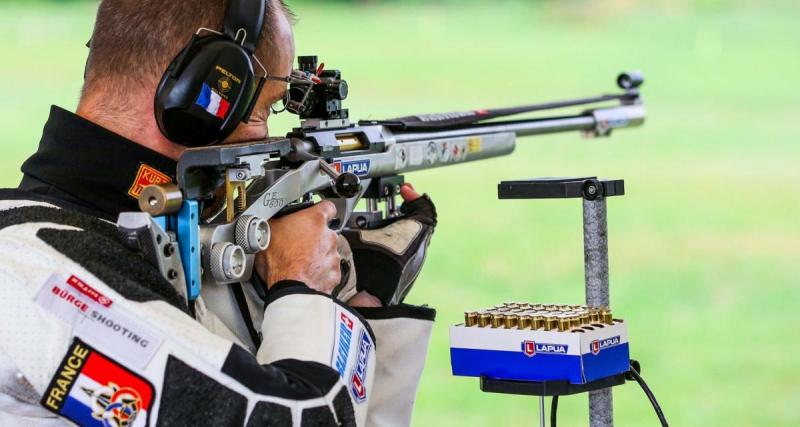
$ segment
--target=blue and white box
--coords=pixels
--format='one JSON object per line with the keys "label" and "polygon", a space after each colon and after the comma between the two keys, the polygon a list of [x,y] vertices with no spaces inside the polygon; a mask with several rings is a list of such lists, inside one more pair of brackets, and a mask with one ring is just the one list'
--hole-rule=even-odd
{"label": "blue and white box", "polygon": [[626,322],[616,319],[613,325],[593,325],[589,328],[582,328],[583,332],[512,329],[457,325],[450,327],[450,350],[453,375],[478,377],[484,375],[490,378],[539,382],[565,380],[573,384],[583,384],[629,371],[629,348]]}

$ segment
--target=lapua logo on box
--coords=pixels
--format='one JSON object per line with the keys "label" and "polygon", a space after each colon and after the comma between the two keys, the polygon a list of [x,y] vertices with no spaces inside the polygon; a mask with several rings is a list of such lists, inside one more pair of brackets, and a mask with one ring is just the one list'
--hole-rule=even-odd
{"label": "lapua logo on box", "polygon": [[547,354],[567,354],[568,349],[568,345],[564,344],[538,343],[532,341],[526,340],[521,343],[522,352],[528,357],[532,357],[538,353]]}
{"label": "lapua logo on box", "polygon": [[592,354],[596,355],[604,349],[618,345],[622,341],[619,335],[611,337],[600,340],[595,340],[590,343],[590,347]]}

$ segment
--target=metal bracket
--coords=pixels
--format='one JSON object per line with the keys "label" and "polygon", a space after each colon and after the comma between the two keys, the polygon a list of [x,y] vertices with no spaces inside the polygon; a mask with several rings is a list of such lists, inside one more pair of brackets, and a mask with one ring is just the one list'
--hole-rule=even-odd
{"label": "metal bracket", "polygon": [[186,279],[182,253],[175,248],[180,246],[181,242],[173,233],[167,231],[167,217],[154,218],[144,212],[122,212],[119,217],[117,223],[118,232],[123,243],[130,248],[141,252],[149,263],[158,269],[161,274],[185,300],[192,299],[188,296],[190,291],[186,285]]}

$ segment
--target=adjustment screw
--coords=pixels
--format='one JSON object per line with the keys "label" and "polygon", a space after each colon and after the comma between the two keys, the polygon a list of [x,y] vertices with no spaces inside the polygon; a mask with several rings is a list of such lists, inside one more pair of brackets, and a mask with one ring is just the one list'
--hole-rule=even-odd
{"label": "adjustment screw", "polygon": [[270,240],[270,229],[267,220],[250,215],[243,215],[236,221],[235,232],[235,239],[237,244],[243,248],[246,253],[253,254],[264,250],[268,247]]}
{"label": "adjustment screw", "polygon": [[242,247],[228,242],[220,242],[213,245],[210,257],[210,268],[213,278],[218,282],[224,283],[241,279],[245,270],[246,256]]}

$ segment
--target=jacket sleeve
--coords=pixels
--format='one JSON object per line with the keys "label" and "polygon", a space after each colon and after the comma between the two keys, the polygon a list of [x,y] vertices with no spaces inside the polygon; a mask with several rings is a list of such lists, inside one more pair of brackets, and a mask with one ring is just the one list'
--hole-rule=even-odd
{"label": "jacket sleeve", "polygon": [[432,328],[436,312],[431,308],[401,304],[396,306],[376,308],[358,308],[359,313],[363,315],[375,333],[378,344],[374,388],[369,405],[367,419],[367,426],[410,426],[416,393],[426,358]]}
{"label": "jacket sleeve", "polygon": [[[21,379],[29,390],[27,399],[10,398],[21,406],[14,413],[41,416],[41,411],[24,411],[24,405],[41,407],[54,414],[78,424],[93,424],[109,417],[128,425],[363,425],[367,413],[359,407],[369,405],[368,394],[358,390],[371,390],[375,340],[360,317],[329,297],[308,292],[304,286],[289,286],[268,305],[264,320],[272,324],[264,346],[256,357],[235,343],[211,333],[187,314],[187,310],[158,296],[153,283],[142,276],[147,265],[101,230],[89,231],[81,227],[39,222],[16,225],[0,229],[0,298],[8,303],[0,312],[0,350],[13,362],[1,368],[14,370],[0,376]],[[350,346],[345,345],[343,326],[349,333]],[[0,419],[14,419],[13,413],[5,413]],[[349,351],[337,353],[341,347]]]}

